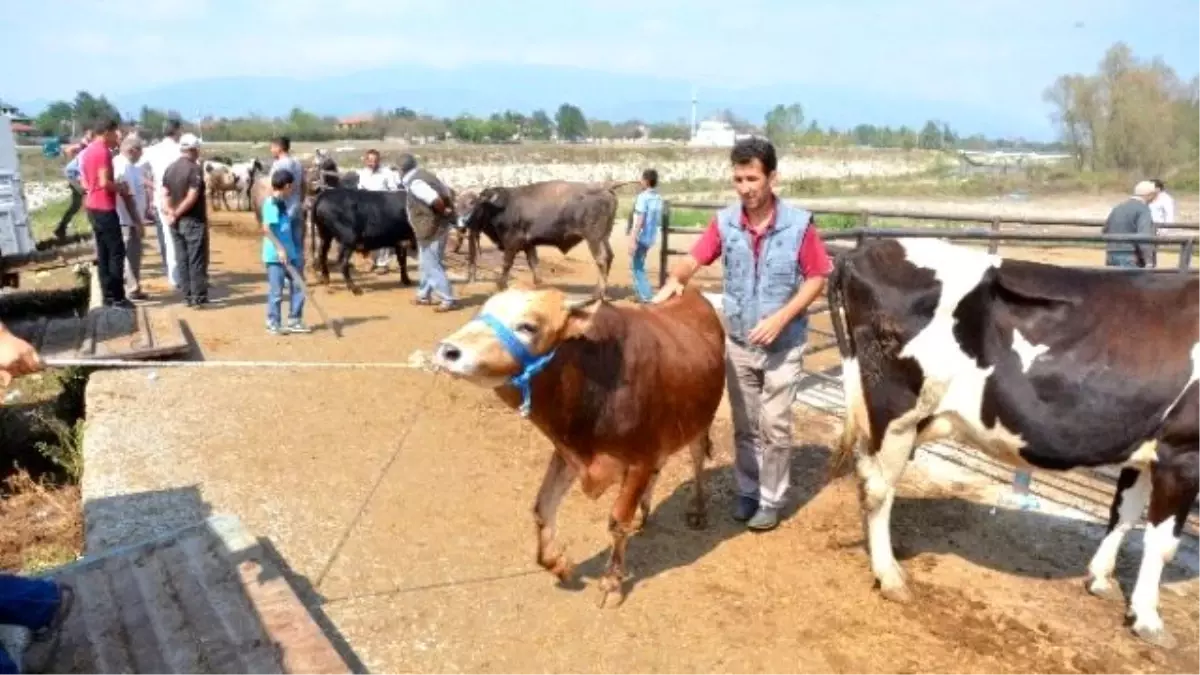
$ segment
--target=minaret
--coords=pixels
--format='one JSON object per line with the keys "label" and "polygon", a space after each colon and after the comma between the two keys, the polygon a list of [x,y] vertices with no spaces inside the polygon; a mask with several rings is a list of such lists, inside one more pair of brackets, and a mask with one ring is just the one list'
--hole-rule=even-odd
{"label": "minaret", "polygon": [[697,91],[695,86],[693,86],[691,101],[691,113],[690,136],[694,137],[697,129]]}

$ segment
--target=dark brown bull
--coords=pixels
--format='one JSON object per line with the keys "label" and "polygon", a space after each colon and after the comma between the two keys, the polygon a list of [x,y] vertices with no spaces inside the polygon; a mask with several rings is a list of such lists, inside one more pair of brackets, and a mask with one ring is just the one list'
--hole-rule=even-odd
{"label": "dark brown bull", "polygon": [[541,284],[536,251],[537,246],[554,246],[564,254],[585,240],[600,272],[596,294],[601,297],[605,295],[613,254],[609,239],[617,211],[618,200],[614,190],[630,182],[592,183],[552,180],[515,187],[492,187],[484,189],[475,199],[464,199],[459,210],[468,233],[468,282],[476,280],[479,235],[485,234],[505,255],[497,286],[505,289],[517,253],[523,251],[531,269],[535,286]]}
{"label": "dark brown bull", "polygon": [[[622,594],[627,538],[646,523],[655,479],[671,455],[688,445],[695,474],[695,490],[687,518],[692,528],[705,526],[705,501],[702,471],[705,458],[711,455],[709,430],[724,390],[725,329],[713,307],[700,293],[690,290],[659,305],[643,307],[616,306],[599,299],[573,304],[557,289],[511,289],[489,298],[479,316],[440,342],[434,357],[434,366],[481,386],[492,388],[509,407],[520,408],[555,447],[534,505],[538,563],[564,581],[571,575],[572,563],[556,545],[556,516],[560,501],[578,477],[585,495],[596,500],[612,485],[621,485],[610,516],[611,558],[600,582],[602,607],[609,593]],[[639,505],[643,523],[633,523]]]}

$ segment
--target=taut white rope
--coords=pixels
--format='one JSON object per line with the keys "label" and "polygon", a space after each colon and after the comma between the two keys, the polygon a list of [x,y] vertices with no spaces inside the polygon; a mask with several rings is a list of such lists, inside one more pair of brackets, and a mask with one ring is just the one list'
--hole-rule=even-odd
{"label": "taut white rope", "polygon": [[148,369],[171,368],[232,368],[255,369],[266,368],[289,369],[312,369],[316,368],[335,369],[394,369],[433,370],[425,356],[415,354],[408,362],[349,362],[327,361],[277,361],[255,360],[205,361],[149,361],[114,359],[64,358],[43,358],[43,364],[49,368],[80,367],[101,368],[133,368]]}

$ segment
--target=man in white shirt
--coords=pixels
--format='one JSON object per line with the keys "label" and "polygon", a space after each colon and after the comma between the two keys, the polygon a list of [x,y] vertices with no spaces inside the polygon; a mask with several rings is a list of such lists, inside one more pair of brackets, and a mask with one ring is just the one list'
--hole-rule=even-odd
{"label": "man in white shirt", "polygon": [[1164,183],[1158,179],[1154,179],[1152,182],[1155,187],[1155,195],[1149,205],[1153,222],[1157,225],[1169,225],[1175,223],[1175,204],[1173,198],[1166,192]]}
{"label": "man in white shirt", "polygon": [[[364,156],[364,168],[358,172],[359,176],[358,189],[374,191],[397,191],[400,187],[399,176],[389,169],[380,166],[380,153],[374,149],[369,149]],[[395,257],[392,249],[385,248],[375,251],[373,255],[374,266],[377,273],[384,274],[388,271],[388,264]]]}
{"label": "man in white shirt", "polygon": [[142,300],[147,299],[140,286],[142,247],[144,237],[144,217],[147,210],[147,199],[146,188],[139,162],[143,153],[142,140],[134,135],[129,135],[122,141],[120,154],[113,159],[114,179],[118,186],[117,212],[126,249],[124,277],[127,297],[132,300]]}
{"label": "man in white shirt", "polygon": [[165,190],[162,180],[167,168],[180,157],[181,153],[179,142],[182,132],[180,120],[168,120],[164,138],[146,150],[148,157],[147,166],[152,174],[153,194],[149,197],[152,204],[159,249],[171,287],[176,290],[181,289],[175,248],[170,242],[170,233],[164,225],[163,212],[166,207],[165,200]]}

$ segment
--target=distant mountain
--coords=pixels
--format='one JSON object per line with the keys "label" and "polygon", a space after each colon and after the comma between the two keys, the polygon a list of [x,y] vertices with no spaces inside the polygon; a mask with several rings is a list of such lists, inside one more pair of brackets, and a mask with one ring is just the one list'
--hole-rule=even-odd
{"label": "distant mountain", "polygon": [[[617,121],[635,118],[653,122],[687,119],[693,82],[684,79],[548,66],[520,65],[474,65],[449,70],[417,65],[371,70],[302,80],[278,77],[236,76],[178,82],[141,91],[105,93],[124,111],[137,111],[142,105],[175,109],[188,118],[197,115],[235,116],[256,113],[270,116],[285,115],[295,106],[320,114],[345,115],[404,106],[435,116],[454,116],[464,112],[481,115],[512,108],[526,113],[541,107],[551,114],[563,101],[579,106],[587,116]],[[1047,140],[1051,132],[1040,111],[1031,117],[1028,110],[998,110],[861,92],[848,85],[834,88],[787,84],[741,89],[699,88],[698,112],[702,118],[725,108],[757,124],[774,104],[800,101],[807,119],[844,129],[859,123],[919,127],[929,119],[946,120],[959,134],[983,133],[989,135]],[[27,113],[36,114],[48,101],[17,102]]]}

